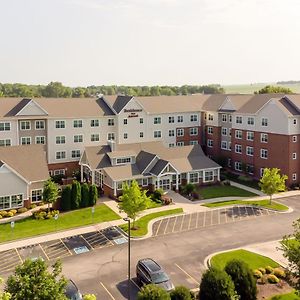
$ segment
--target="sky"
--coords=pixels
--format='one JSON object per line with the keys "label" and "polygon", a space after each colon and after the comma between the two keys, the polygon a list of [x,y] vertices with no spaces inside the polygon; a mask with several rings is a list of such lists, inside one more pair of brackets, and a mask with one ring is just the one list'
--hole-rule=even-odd
{"label": "sky", "polygon": [[66,85],[73,86],[104,85],[158,85],[209,84],[213,83],[228,84],[267,82],[275,82],[281,80],[300,80],[300,0],[294,0],[64,0],[0,0],[0,82],[17,82],[31,84],[46,84],[52,81],[59,81]]}

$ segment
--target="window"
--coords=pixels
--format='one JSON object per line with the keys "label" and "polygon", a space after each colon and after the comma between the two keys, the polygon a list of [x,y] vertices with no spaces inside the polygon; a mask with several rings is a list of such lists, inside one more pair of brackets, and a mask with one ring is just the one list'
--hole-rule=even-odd
{"label": "window", "polygon": [[189,142],[189,145],[198,145],[198,141],[197,140],[193,140]]}
{"label": "window", "polygon": [[248,125],[254,125],[254,117],[248,117],[247,122]]}
{"label": "window", "polygon": [[78,143],[83,142],[83,135],[74,135],[74,143]]}
{"label": "window", "polygon": [[154,131],[154,138],[161,138],[161,132],[159,129],[158,131]]}
{"label": "window", "polygon": [[264,168],[260,168],[260,177],[262,177],[264,173]]}
{"label": "window", "polygon": [[175,130],[169,130],[169,137],[174,137],[175,135]]}
{"label": "window", "polygon": [[235,170],[240,171],[242,171],[242,166],[241,162],[235,162]]}
{"label": "window", "polygon": [[8,196],[4,196],[0,197],[0,209],[7,209],[11,207],[10,202],[10,197]]}
{"label": "window", "polygon": [[292,180],[295,181],[297,180],[297,173],[293,173],[292,176]]}
{"label": "window", "polygon": [[57,151],[56,154],[56,158],[57,160],[61,159],[65,159],[66,157],[66,151]]}
{"label": "window", "polygon": [[91,142],[99,141],[100,139],[99,134],[91,134]]}
{"label": "window", "polygon": [[253,141],[254,139],[254,132],[251,132],[247,131],[247,140],[249,141]]}
{"label": "window", "polygon": [[208,134],[213,134],[213,127],[207,127],[207,130]]}
{"label": "window", "polygon": [[207,141],[207,146],[211,148],[213,147],[213,140],[209,139]]}
{"label": "window", "polygon": [[17,195],[12,195],[11,198],[11,206],[12,208],[21,207],[23,206],[23,195],[21,194]]}
{"label": "window", "polygon": [[177,141],[176,146],[184,146],[184,142],[182,141],[178,142]]}
{"label": "window", "polygon": [[56,144],[65,144],[66,141],[65,136],[56,136]]}
{"label": "window", "polygon": [[228,117],[230,123],[232,123],[232,115],[229,114]]}
{"label": "window", "polygon": [[124,139],[127,139],[128,137],[128,133],[124,133],[124,136],[123,134]]}
{"label": "window", "polygon": [[170,123],[174,123],[175,121],[175,120],[174,116],[169,116],[168,119],[169,124]]}
{"label": "window", "polygon": [[56,169],[55,171],[54,169],[54,173],[53,171],[54,175],[65,175],[65,169]]}
{"label": "window", "polygon": [[197,122],[198,120],[198,115],[191,115],[190,117],[190,121],[193,122]]}
{"label": "window", "polygon": [[242,152],[242,145],[236,144],[235,147],[235,152],[241,154]]}
{"label": "window", "polygon": [[254,166],[252,165],[248,165],[247,163],[246,168],[246,172],[252,175],[254,174]]}
{"label": "window", "polygon": [[0,142],[0,147],[11,146],[11,140],[9,139],[1,139]]}
{"label": "window", "polygon": [[295,151],[292,155],[292,159],[295,160],[297,159],[297,153]]}
{"label": "window", "polygon": [[213,121],[214,118],[212,114],[208,114],[208,119],[209,121]]}
{"label": "window", "polygon": [[261,143],[268,143],[268,134],[262,133],[261,134]]}
{"label": "window", "polygon": [[126,125],[128,124],[128,119],[123,119],[123,124]]}
{"label": "window", "polygon": [[226,150],[227,150],[227,141],[221,141],[221,149]]}
{"label": "window", "polygon": [[108,133],[108,140],[115,140],[115,134],[113,133]]}
{"label": "window", "polygon": [[227,114],[222,114],[222,122],[227,122]]}
{"label": "window", "polygon": [[0,131],[10,131],[11,126],[9,125],[12,125],[8,122],[0,122]]}
{"label": "window", "polygon": [[154,117],[154,124],[161,124],[161,117]]}
{"label": "window", "polygon": [[261,149],[260,152],[260,157],[264,159],[267,159],[268,157],[268,150],[264,149]]}
{"label": "window", "polygon": [[31,144],[31,137],[21,137],[21,144],[23,145],[27,145]]}
{"label": "window", "polygon": [[197,172],[193,172],[195,173],[189,173],[189,182],[192,183],[199,183],[199,173]]}
{"label": "window", "polygon": [[142,181],[142,186],[148,186],[148,178],[143,178]]}
{"label": "window", "polygon": [[227,136],[227,131],[229,130],[225,127],[222,127],[221,131],[222,135],[223,136]]}
{"label": "window", "polygon": [[74,158],[80,158],[81,155],[80,150],[72,150],[71,153],[71,157]]}
{"label": "window", "polygon": [[190,136],[194,136],[198,135],[198,128],[196,127],[191,128],[189,129],[190,135]]}
{"label": "window", "polygon": [[231,142],[228,142],[228,150],[231,150]]}
{"label": "window", "polygon": [[35,129],[37,130],[41,130],[45,129],[45,121],[43,120],[37,120],[39,121],[35,121]]}
{"label": "window", "polygon": [[203,182],[212,182],[214,179],[214,175],[213,171],[205,171],[204,173],[204,177]]}
{"label": "window", "polygon": [[247,146],[246,149],[246,154],[249,156],[253,156],[254,152],[254,148],[249,146]]}
{"label": "window", "polygon": [[293,142],[297,142],[297,136],[293,136]]}
{"label": "window", "polygon": [[82,120],[74,120],[73,123],[73,127],[76,128],[82,128]]}
{"label": "window", "polygon": [[31,193],[31,202],[37,202],[42,201],[42,189],[37,189],[39,190],[32,190]]}
{"label": "window", "polygon": [[99,127],[99,120],[98,119],[94,119],[90,121],[90,126],[93,127]]}
{"label": "window", "polygon": [[235,130],[235,138],[238,139],[242,139],[242,131],[240,130]]}
{"label": "window", "polygon": [[169,148],[171,148],[175,147],[175,144],[173,143],[169,143],[168,147],[169,145]]}
{"label": "window", "polygon": [[55,121],[55,126],[57,129],[61,129],[65,128],[65,121],[63,120],[59,120],[61,121]]}
{"label": "window", "polygon": [[242,117],[240,116],[236,116],[236,123],[238,124],[242,124]]}
{"label": "window", "polygon": [[231,136],[232,128],[229,128],[229,136]]}
{"label": "window", "polygon": [[262,118],[261,121],[261,125],[264,126],[268,126],[268,119],[266,118]]}
{"label": "window", "polygon": [[181,137],[184,136],[184,129],[183,128],[179,128],[178,130],[177,128],[177,137]]}
{"label": "window", "polygon": [[131,158],[129,157],[125,157],[121,158],[117,158],[116,160],[116,164],[122,164],[131,163]]}
{"label": "window", "polygon": [[143,124],[144,122],[143,118],[140,118],[139,121],[140,124]]}
{"label": "window", "polygon": [[31,126],[30,121],[21,121],[20,124],[20,130],[30,130],[31,128]]}
{"label": "window", "polygon": [[143,138],[144,137],[144,133],[142,132],[140,132],[140,138]]}
{"label": "window", "polygon": [[108,121],[108,126],[114,126],[114,119],[109,118]]}
{"label": "window", "polygon": [[45,136],[36,136],[35,139],[35,143],[38,144],[45,144]]}
{"label": "window", "polygon": [[297,119],[293,119],[293,124],[296,125],[297,123]]}
{"label": "window", "polygon": [[230,167],[231,167],[231,158],[228,158],[227,162],[227,166]]}
{"label": "window", "polygon": [[177,122],[179,123],[183,123],[183,116],[177,116]]}

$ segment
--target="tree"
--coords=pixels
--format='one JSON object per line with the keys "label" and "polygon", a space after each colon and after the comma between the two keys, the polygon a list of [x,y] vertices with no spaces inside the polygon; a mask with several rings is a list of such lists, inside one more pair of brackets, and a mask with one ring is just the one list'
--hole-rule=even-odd
{"label": "tree", "polygon": [[247,264],[241,260],[233,259],[227,263],[225,267],[225,271],[231,278],[234,284],[236,292],[240,296],[240,300],[256,300],[257,291],[256,282],[252,272],[249,268]]}
{"label": "tree", "polygon": [[189,289],[183,286],[178,286],[173,290],[172,290],[170,294],[171,300],[192,300],[192,298],[191,293]]}
{"label": "tree", "polygon": [[87,183],[83,183],[81,187],[81,207],[88,207],[89,205],[89,187]]}
{"label": "tree", "polygon": [[230,300],[237,299],[237,295],[235,289],[234,284],[231,278],[225,271],[213,268],[209,268],[203,275],[200,285],[199,300]]}
{"label": "tree", "polygon": [[137,299],[140,300],[169,300],[171,299],[169,293],[160,287],[156,285],[152,284],[148,284],[150,285],[145,285],[140,291],[138,294]]}
{"label": "tree", "polygon": [[258,91],[255,92],[255,94],[272,94],[276,93],[287,94],[291,94],[294,92],[290,89],[285,87],[278,86],[274,86],[268,85]]}
{"label": "tree", "polygon": [[300,296],[300,218],[294,222],[293,225],[294,230],[293,234],[284,236],[282,241],[281,242],[281,250],[283,250],[283,255],[288,259],[289,265],[289,269],[292,273],[295,279],[294,286],[297,291],[299,296]]}
{"label": "tree", "polygon": [[76,209],[80,208],[81,202],[81,186],[79,182],[75,180],[74,180],[72,184],[72,188],[71,193],[72,197],[70,198],[72,199],[71,203],[71,207],[72,209]]}
{"label": "tree", "polygon": [[96,204],[98,199],[98,191],[96,185],[92,184],[94,185],[90,185],[89,190],[89,205],[92,206]]}
{"label": "tree", "polygon": [[51,180],[53,179],[48,179],[45,183],[43,189],[43,202],[47,203],[48,205],[48,213],[50,210],[50,204],[53,204],[57,199],[59,194],[58,187],[56,183]]}
{"label": "tree", "polygon": [[148,207],[150,202],[150,198],[146,196],[146,190],[141,190],[138,184],[134,179],[129,186],[127,183],[123,184],[122,191],[122,196],[119,197],[120,201],[119,206],[120,210],[125,212],[129,218],[133,219],[132,227],[134,230],[135,221],[140,212],[144,210]]}
{"label": "tree", "polygon": [[185,185],[184,188],[184,193],[186,193],[189,197],[195,190],[195,185],[191,183],[189,183]]}
{"label": "tree", "polygon": [[62,269],[60,261],[55,262],[52,267],[52,271],[48,271],[46,263],[40,258],[36,260],[26,259],[21,265],[17,266],[13,275],[8,278],[6,286],[6,291],[9,292],[14,300],[22,300],[26,299],[37,300],[49,300],[53,299],[60,300],[66,300],[67,298],[64,294],[67,283],[67,280],[61,274]]}
{"label": "tree", "polygon": [[71,187],[72,186],[68,185],[64,188],[63,187],[61,198],[61,207],[62,211],[67,211],[71,210],[71,204],[72,200]]}
{"label": "tree", "polygon": [[276,168],[265,168],[263,171],[263,175],[260,180],[259,184],[259,188],[260,186],[262,192],[270,196],[270,203],[271,204],[273,194],[277,193],[286,189],[285,182],[288,178],[288,176],[280,174],[280,169]]}
{"label": "tree", "polygon": [[96,300],[97,299],[95,295],[93,294],[86,294],[83,296],[83,300]]}
{"label": "tree", "polygon": [[[7,292],[1,292],[1,289],[0,291],[0,300],[10,300],[11,298],[11,294]],[[0,278],[0,286],[3,282],[3,280],[4,279]]]}

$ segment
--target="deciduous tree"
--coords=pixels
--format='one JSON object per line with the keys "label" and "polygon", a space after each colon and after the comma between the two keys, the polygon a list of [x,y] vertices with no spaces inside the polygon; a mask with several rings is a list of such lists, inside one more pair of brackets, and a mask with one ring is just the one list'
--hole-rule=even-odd
{"label": "deciduous tree", "polygon": [[285,182],[288,178],[288,176],[286,175],[281,175],[280,173],[280,169],[276,168],[265,168],[263,171],[263,175],[260,180],[259,184],[259,188],[260,186],[262,192],[266,194],[270,197],[270,205],[272,200],[272,196],[276,193],[283,191],[286,189]]}
{"label": "deciduous tree", "polygon": [[190,290],[184,286],[178,286],[173,290],[172,290],[170,294],[171,300],[192,300],[192,298]]}
{"label": "deciduous tree", "polygon": [[151,284],[148,285],[144,286],[138,294],[137,299],[140,300],[170,300],[170,296],[169,293],[157,285]]}
{"label": "deciduous tree", "polygon": [[255,92],[255,94],[271,94],[278,93],[287,94],[291,94],[294,92],[290,89],[285,87],[277,86],[268,85],[258,91]]}
{"label": "deciduous tree", "polygon": [[46,181],[43,188],[43,202],[44,202],[48,204],[48,213],[50,210],[50,204],[52,204],[57,200],[59,193],[57,184],[50,179]]}

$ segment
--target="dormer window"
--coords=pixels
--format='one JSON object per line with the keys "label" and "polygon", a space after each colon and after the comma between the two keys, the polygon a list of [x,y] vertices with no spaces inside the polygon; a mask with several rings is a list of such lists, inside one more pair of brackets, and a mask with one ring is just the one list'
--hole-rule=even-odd
{"label": "dormer window", "polygon": [[122,164],[126,164],[131,163],[131,157],[121,157],[123,158],[118,158],[116,159],[116,163],[117,165]]}

